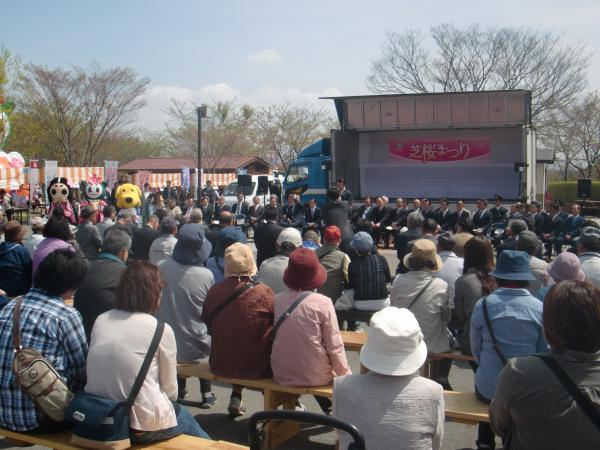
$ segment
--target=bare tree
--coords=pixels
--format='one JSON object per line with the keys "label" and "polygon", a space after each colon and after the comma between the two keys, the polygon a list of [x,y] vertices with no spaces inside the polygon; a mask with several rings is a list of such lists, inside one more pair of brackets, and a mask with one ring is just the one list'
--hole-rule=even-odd
{"label": "bare tree", "polygon": [[149,78],[140,78],[132,68],[116,68],[104,69],[93,63],[86,69],[78,67],[50,69],[39,65],[29,64],[20,78],[18,85],[19,108],[31,121],[36,123],[40,131],[38,138],[54,142],[59,152],[59,159],[69,165],[90,165],[97,161],[97,156],[104,145],[110,140],[127,132],[136,114],[145,104],[143,97]]}
{"label": "bare tree", "polygon": [[583,44],[565,44],[561,42],[561,37],[549,32],[540,32],[527,28],[508,27],[483,29],[477,24],[462,29],[450,24],[443,24],[430,29],[432,45],[428,45],[422,34],[414,30],[408,30],[402,33],[389,32],[383,45],[381,58],[373,61],[367,85],[373,92],[386,93],[456,92],[507,89],[527,89],[532,91],[532,114],[539,121],[543,120],[550,111],[568,106],[586,87],[586,75],[590,59],[590,53]]}
{"label": "bare tree", "polygon": [[[254,111],[249,105],[238,105],[235,100],[221,102],[214,102],[209,107],[210,117],[203,120],[202,129],[202,143],[203,155],[208,158],[202,163],[205,169],[214,169],[218,163],[223,157],[233,155],[242,155],[250,153],[253,147],[250,132],[251,123],[254,117]],[[197,155],[197,117],[195,107],[191,105],[172,99],[170,105],[166,111],[169,117],[166,125],[169,142],[168,151],[174,155],[191,157],[195,159]]]}
{"label": "bare tree", "polygon": [[330,129],[334,127],[334,119],[323,109],[311,107],[295,106],[288,104],[266,106],[258,112],[255,127],[257,142],[262,149],[265,157],[270,153],[276,155],[285,172],[290,162],[294,160],[302,149],[320,138],[329,136]]}

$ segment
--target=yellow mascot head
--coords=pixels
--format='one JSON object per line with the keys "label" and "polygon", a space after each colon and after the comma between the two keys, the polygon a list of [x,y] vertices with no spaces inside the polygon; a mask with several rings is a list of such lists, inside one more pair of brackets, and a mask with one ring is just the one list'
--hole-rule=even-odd
{"label": "yellow mascot head", "polygon": [[141,206],[141,191],[138,186],[130,183],[125,183],[118,186],[115,196],[116,200],[117,200],[116,205],[119,208],[132,208],[136,207]]}

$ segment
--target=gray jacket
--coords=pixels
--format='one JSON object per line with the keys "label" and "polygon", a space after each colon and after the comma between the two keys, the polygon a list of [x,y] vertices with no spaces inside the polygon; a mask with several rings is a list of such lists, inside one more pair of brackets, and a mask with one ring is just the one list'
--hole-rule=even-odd
{"label": "gray jacket", "polygon": [[160,272],[166,284],[163,290],[159,312],[159,317],[171,326],[175,335],[177,347],[177,361],[181,363],[197,361],[209,357],[210,347],[211,340],[208,334],[206,325],[200,319],[205,299],[209,289],[213,284],[213,276],[211,271],[203,267],[183,265],[169,257],[158,264]]}
{"label": "gray jacket", "polygon": [[76,239],[81,251],[89,261],[97,260],[102,244],[102,238],[98,229],[91,221],[85,221],[78,226],[76,233]]}

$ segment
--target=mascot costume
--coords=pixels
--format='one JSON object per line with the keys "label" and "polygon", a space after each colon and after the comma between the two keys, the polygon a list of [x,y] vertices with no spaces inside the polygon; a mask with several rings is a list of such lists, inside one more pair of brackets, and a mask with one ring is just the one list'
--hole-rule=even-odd
{"label": "mascot costume", "polygon": [[108,201],[109,197],[106,189],[107,185],[106,182],[102,182],[95,176],[91,176],[89,182],[83,181],[80,182],[80,190],[83,194],[84,199],[80,205],[80,211],[87,206],[92,206],[97,212],[97,222],[99,223],[103,221],[103,208],[108,205]]}
{"label": "mascot costume", "polygon": [[129,183],[125,183],[118,186],[115,194],[116,204],[117,208],[122,209],[139,208],[141,204],[142,193],[139,187],[133,184]]}
{"label": "mascot costume", "polygon": [[59,207],[63,209],[66,219],[73,225],[77,225],[78,220],[71,204],[72,192],[67,179],[63,177],[59,177],[51,180],[47,188],[47,193],[50,204],[48,215],[50,217],[55,207]]}

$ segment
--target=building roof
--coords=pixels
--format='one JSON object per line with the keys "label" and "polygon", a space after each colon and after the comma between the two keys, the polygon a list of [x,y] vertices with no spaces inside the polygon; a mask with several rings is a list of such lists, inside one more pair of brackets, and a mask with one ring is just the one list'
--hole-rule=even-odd
{"label": "building roof", "polygon": [[[195,168],[198,160],[189,158],[143,158],[131,161],[120,166],[118,170],[135,171],[154,171],[179,170],[183,167]],[[206,169],[236,170],[247,166],[252,163],[257,162],[269,166],[267,162],[260,158],[255,156],[224,156],[219,158],[211,157],[202,157],[202,166]]]}

